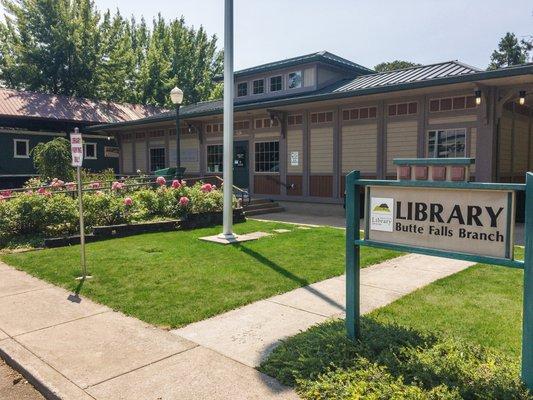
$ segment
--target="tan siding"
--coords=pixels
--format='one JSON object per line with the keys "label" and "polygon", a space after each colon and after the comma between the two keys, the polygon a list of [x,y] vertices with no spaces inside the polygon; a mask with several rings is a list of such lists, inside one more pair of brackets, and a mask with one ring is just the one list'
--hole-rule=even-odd
{"label": "tan siding", "polygon": [[344,126],[342,129],[342,172],[345,173],[355,170],[367,173],[376,173],[377,141],[377,124],[367,124],[363,125]]}
{"label": "tan siding", "polygon": [[417,157],[417,148],[418,124],[416,120],[414,121],[410,121],[387,123],[387,173],[394,173],[396,170],[393,161],[396,158],[413,158]]}
{"label": "tan siding", "polygon": [[512,123],[512,116],[509,112],[504,112],[500,120],[500,138],[499,161],[499,167],[500,175],[509,174],[511,171],[511,143]]}
{"label": "tan siding", "polygon": [[304,87],[306,87],[313,86],[315,83],[315,69],[313,68],[306,68],[304,72]]}
{"label": "tan siding", "polygon": [[261,140],[265,139],[269,139],[271,138],[275,139],[279,139],[280,133],[280,131],[278,130],[274,130],[267,132],[255,133],[254,136],[257,139],[261,139]]}
{"label": "tan siding", "polygon": [[146,164],[147,156],[147,151],[146,142],[136,142],[135,145],[135,166],[136,170],[140,170],[145,173],[149,170],[148,169]]}
{"label": "tan siding", "polygon": [[[181,138],[180,142],[181,162],[182,166],[186,168],[186,173],[196,173],[200,172],[199,157],[199,140],[196,138]],[[171,167],[176,165],[176,140],[170,140],[169,146],[170,146],[169,162]],[[189,161],[186,159],[190,156],[194,156],[196,161]]]}
{"label": "tan siding", "polygon": [[121,153],[123,165],[123,169],[121,172],[125,174],[132,174],[134,173],[133,160],[133,143],[131,142],[123,142],[122,145]]}
{"label": "tan siding", "polygon": [[310,173],[333,173],[333,128],[328,127],[326,128],[313,128],[310,132]]}
{"label": "tan siding", "polygon": [[528,168],[528,136],[529,122],[528,117],[518,114],[517,113],[515,121],[515,140],[514,147],[515,151],[514,158],[514,173],[524,174]]}
{"label": "tan siding", "polygon": [[446,124],[459,123],[476,122],[477,120],[477,115],[460,115],[462,116],[444,117],[438,117],[430,118],[428,122],[429,122],[430,125],[435,124]]}
{"label": "tan siding", "polygon": [[[288,173],[302,173],[303,169],[303,134],[302,130],[298,129],[288,130],[287,135],[287,169]],[[298,156],[299,166],[291,166],[291,152],[296,152],[294,151],[298,152]]]}

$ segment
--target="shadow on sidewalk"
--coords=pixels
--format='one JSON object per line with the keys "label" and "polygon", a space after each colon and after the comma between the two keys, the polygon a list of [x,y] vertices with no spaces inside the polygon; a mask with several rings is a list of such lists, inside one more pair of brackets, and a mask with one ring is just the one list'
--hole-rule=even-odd
{"label": "shadow on sidewalk", "polygon": [[240,249],[241,251],[254,258],[262,264],[291,280],[299,284],[303,289],[307,291],[343,312],[345,311],[345,307],[328,296],[311,286],[307,280],[296,275],[259,253],[241,244],[237,243],[231,245]]}

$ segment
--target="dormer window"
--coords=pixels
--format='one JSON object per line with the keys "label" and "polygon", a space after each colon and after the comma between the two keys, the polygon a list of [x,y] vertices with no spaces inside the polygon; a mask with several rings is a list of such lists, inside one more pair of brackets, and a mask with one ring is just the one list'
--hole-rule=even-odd
{"label": "dormer window", "polygon": [[281,75],[279,76],[271,77],[270,80],[270,92],[273,92],[282,90],[283,87],[282,82],[282,77]]}
{"label": "dormer window", "polygon": [[246,82],[241,82],[243,83],[238,83],[237,88],[237,96],[240,97],[247,96],[248,94],[248,83]]}
{"label": "dormer window", "polygon": [[259,94],[263,94],[265,89],[264,86],[264,79],[253,80],[253,93],[254,95]]}
{"label": "dormer window", "polygon": [[301,88],[302,86],[302,71],[296,71],[288,74],[288,88],[290,89]]}

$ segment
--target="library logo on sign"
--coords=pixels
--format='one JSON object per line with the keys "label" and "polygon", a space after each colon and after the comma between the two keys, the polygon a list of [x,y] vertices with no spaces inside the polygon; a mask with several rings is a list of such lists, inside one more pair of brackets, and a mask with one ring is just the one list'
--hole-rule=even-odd
{"label": "library logo on sign", "polygon": [[393,198],[389,198],[371,197],[370,211],[370,229],[373,230],[389,232],[393,232],[393,208],[394,200]]}

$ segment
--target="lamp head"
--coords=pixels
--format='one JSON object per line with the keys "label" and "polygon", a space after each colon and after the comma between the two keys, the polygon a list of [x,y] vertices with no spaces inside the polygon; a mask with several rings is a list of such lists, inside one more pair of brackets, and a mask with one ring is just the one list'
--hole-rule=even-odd
{"label": "lamp head", "polygon": [[475,93],[475,101],[476,105],[480,105],[481,103],[482,98],[481,97],[481,90],[476,90]]}
{"label": "lamp head", "polygon": [[176,87],[173,88],[170,93],[171,100],[174,105],[181,105],[183,101],[184,94],[182,90],[176,86]]}
{"label": "lamp head", "polygon": [[525,90],[521,90],[519,93],[519,103],[520,105],[524,105],[525,103],[526,92]]}

